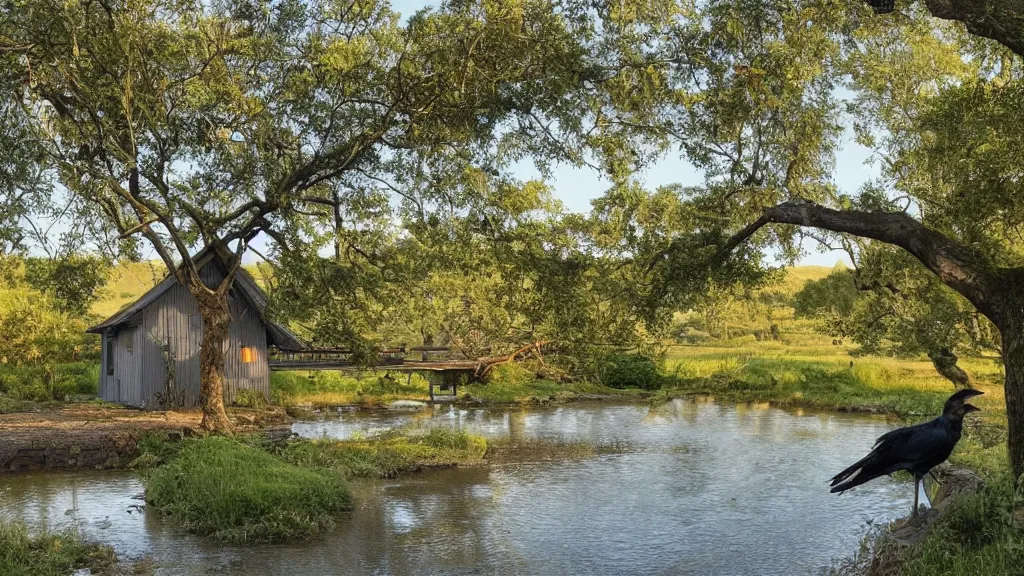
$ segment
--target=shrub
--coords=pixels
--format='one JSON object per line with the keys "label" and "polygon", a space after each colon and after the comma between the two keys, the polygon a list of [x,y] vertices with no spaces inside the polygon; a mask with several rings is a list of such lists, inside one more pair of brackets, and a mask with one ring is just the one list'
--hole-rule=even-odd
{"label": "shrub", "polygon": [[664,378],[653,360],[640,354],[615,354],[605,358],[600,367],[599,378],[602,384],[616,389],[633,388],[638,388],[649,390],[660,388],[663,383]]}
{"label": "shrub", "polygon": [[249,389],[242,389],[237,392],[233,401],[233,405],[243,407],[254,409],[263,409],[268,406],[268,402],[263,393],[257,390]]}
{"label": "shrub", "polygon": [[98,390],[99,366],[96,362],[83,361],[56,364],[30,365],[0,364],[0,392],[18,400],[41,401],[64,400],[76,395],[96,395]]}
{"label": "shrub", "polygon": [[85,543],[73,532],[31,534],[25,526],[19,523],[0,523],[0,574],[7,576],[64,576],[77,570],[86,568],[100,570],[113,564],[117,558],[109,547]]}
{"label": "shrub", "polygon": [[350,507],[350,498],[345,484],[337,474],[298,467],[264,451],[227,438],[212,437],[184,442],[178,455],[169,463],[145,475],[147,502],[159,511],[172,517],[190,532],[232,543],[247,543],[297,540],[330,529],[336,513]]}
{"label": "shrub", "polygon": [[499,364],[492,367],[487,374],[487,382],[512,387],[519,387],[526,386],[536,379],[536,373],[520,363],[512,362]]}

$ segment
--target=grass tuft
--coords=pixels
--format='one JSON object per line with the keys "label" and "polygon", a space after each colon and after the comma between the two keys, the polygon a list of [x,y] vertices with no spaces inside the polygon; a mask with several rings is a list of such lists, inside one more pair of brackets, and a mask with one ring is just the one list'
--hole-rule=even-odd
{"label": "grass tuft", "polygon": [[31,533],[24,524],[0,522],[0,574],[7,576],[65,576],[77,570],[87,568],[95,572],[116,564],[116,557],[112,549],[106,546],[86,543],[74,532],[50,533]]}
{"label": "grass tuft", "polygon": [[211,437],[184,441],[178,454],[168,463],[145,474],[147,502],[156,509],[172,517],[190,532],[229,543],[246,543],[292,541],[308,537],[332,528],[335,513],[350,508],[350,497],[346,486],[338,475],[298,467],[264,451],[227,438]]}
{"label": "grass tuft", "polygon": [[397,432],[368,439],[357,439],[342,441],[324,440],[300,441],[292,443],[284,449],[282,455],[285,460],[295,465],[310,468],[328,470],[347,478],[393,478],[425,469],[463,465],[480,464],[488,446],[485,439],[445,428],[436,428],[421,436],[411,436]]}

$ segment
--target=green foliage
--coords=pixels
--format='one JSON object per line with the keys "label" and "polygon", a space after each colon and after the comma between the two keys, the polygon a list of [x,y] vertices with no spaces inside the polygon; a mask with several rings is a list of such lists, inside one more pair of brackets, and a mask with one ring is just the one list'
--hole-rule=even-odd
{"label": "green foliage", "polygon": [[468,435],[464,432],[444,429],[432,429],[426,435],[416,436],[396,432],[377,438],[343,441],[320,440],[314,441],[300,441],[289,444],[281,454],[284,459],[298,466],[329,470],[346,478],[393,478],[429,467],[449,467],[454,465],[479,463],[486,450],[487,444],[483,438]]}
{"label": "green foliage", "polygon": [[809,282],[794,298],[794,309],[797,315],[819,319],[818,329],[823,333],[838,339],[848,338],[859,344],[861,354],[879,354],[909,357],[925,354],[933,355],[943,349],[975,352],[998,349],[999,335],[994,326],[978,314],[968,302],[924,269],[908,255],[889,247],[873,246],[861,253],[861,267],[858,271],[838,270],[821,280]]}
{"label": "green foliage", "polygon": [[797,316],[812,317],[829,315],[842,317],[849,316],[853,311],[855,302],[860,294],[855,284],[853,272],[844,268],[836,270],[823,279],[808,282],[793,298],[793,308]]}
{"label": "green foliage", "polygon": [[98,380],[99,341],[95,335],[84,334],[90,320],[75,311],[66,309],[56,297],[28,286],[19,260],[18,269],[0,286],[0,330],[5,336],[0,342],[0,394],[16,400],[40,401],[63,400],[76,395],[96,395]]}
{"label": "green foliage", "polygon": [[350,507],[350,499],[346,486],[337,475],[294,466],[266,452],[224,437],[212,437],[198,440],[186,440],[179,454],[171,462],[152,471],[145,476],[147,502],[156,510],[168,515],[190,532],[227,542],[243,544],[299,540],[327,530],[333,526],[335,514]]}
{"label": "green foliage", "polygon": [[173,460],[181,450],[181,442],[171,442],[166,433],[156,432],[142,434],[137,444],[138,455],[128,466],[136,470],[149,470]]}
{"label": "green foliage", "polygon": [[438,427],[430,430],[423,439],[424,443],[429,446],[440,449],[453,450],[465,450],[470,448],[472,438],[464,431]]}
{"label": "green foliage", "polygon": [[634,388],[652,390],[660,388],[665,381],[665,377],[661,374],[655,361],[645,356],[638,354],[616,354],[607,357],[601,363],[599,375],[599,381],[603,384],[615,389]]}
{"label": "green foliage", "polygon": [[959,496],[919,545],[893,550],[885,547],[894,545],[883,543],[881,549],[876,552],[885,560],[882,564],[885,574],[898,574],[902,576],[965,576],[983,573],[987,576],[1006,576],[1019,574],[1021,564],[1024,560],[1024,550],[1019,522],[1013,518],[1014,504],[1014,489],[1011,476],[1004,475],[987,485],[978,493]]}
{"label": "green foliage", "polygon": [[26,258],[25,263],[25,279],[29,286],[49,296],[57,310],[73,316],[84,316],[99,296],[99,290],[106,284],[110,267],[108,262],[96,256],[76,254],[59,258]]}
{"label": "green foliage", "polygon": [[268,407],[268,400],[261,391],[250,389],[242,389],[237,392],[233,401],[233,405],[243,407],[254,409],[262,409]]}
{"label": "green foliage", "polygon": [[364,399],[370,401],[383,401],[396,398],[425,399],[428,392],[428,382],[423,376],[413,375],[410,384],[404,374],[396,376],[389,373],[379,376],[371,374],[352,375],[336,371],[284,372],[276,371],[271,373],[271,394],[274,403],[279,405],[310,404],[321,406],[333,406],[359,403]]}
{"label": "green foliage", "polygon": [[[948,384],[936,375],[930,364],[872,358],[854,359],[829,344],[814,347],[777,344],[769,345],[753,343],[742,346],[693,348],[680,346],[668,355],[667,366],[677,374],[673,382],[660,392],[667,397],[680,394],[708,394],[720,399],[748,402],[769,402],[782,406],[806,407],[830,410],[858,410],[887,413],[917,420],[940,413],[943,403],[949,394]],[[996,410],[1002,400],[996,397]]]}
{"label": "green foliage", "polygon": [[33,533],[24,525],[16,523],[0,522],[0,574],[7,576],[64,576],[82,569],[91,569],[95,572],[109,567],[116,562],[116,557],[112,549],[108,547],[84,542],[78,534],[72,532],[54,533],[41,532]]}
{"label": "green foliage", "polygon": [[520,363],[514,362],[502,363],[491,368],[487,375],[487,380],[488,384],[494,384],[499,386],[520,387],[526,386],[536,379],[536,373]]}
{"label": "green foliage", "polygon": [[98,393],[99,367],[96,362],[88,361],[66,363],[20,366],[9,364],[0,364],[0,394],[16,399],[42,402],[54,400],[66,400],[74,396],[94,396]]}

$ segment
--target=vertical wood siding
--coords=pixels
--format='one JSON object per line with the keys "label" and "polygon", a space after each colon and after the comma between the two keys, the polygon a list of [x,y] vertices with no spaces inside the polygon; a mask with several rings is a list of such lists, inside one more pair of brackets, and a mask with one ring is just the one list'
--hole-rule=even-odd
{"label": "vertical wood siding", "polygon": [[[200,367],[199,358],[202,329],[197,302],[184,286],[175,284],[141,312],[141,322],[137,328],[122,329],[115,341],[115,377],[106,377],[105,366],[101,369],[101,395],[104,399],[129,405],[160,410],[160,395],[167,394],[168,372],[163,346],[167,346],[173,356],[175,385],[186,407],[198,405],[200,395]],[[258,314],[240,294],[232,293],[230,307],[232,317],[228,341],[225,345],[225,401],[231,403],[240,389],[255,389],[269,398],[269,372],[266,328]],[[217,263],[211,261],[199,271],[206,285],[215,286],[225,275]],[[255,362],[242,363],[241,352],[243,346],[255,348]],[[131,384],[117,389],[117,381]],[[118,362],[125,364],[123,376]]]}
{"label": "vertical wood siding", "polygon": [[112,391],[109,385],[109,378],[107,374],[107,346],[109,331],[104,331],[101,335],[101,365],[99,375],[99,392],[98,396],[103,400],[115,403],[116,399],[112,397]]}

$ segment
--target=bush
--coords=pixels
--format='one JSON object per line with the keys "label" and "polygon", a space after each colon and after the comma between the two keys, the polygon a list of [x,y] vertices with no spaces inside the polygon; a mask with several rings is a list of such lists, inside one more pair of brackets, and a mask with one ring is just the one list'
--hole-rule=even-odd
{"label": "bush", "polygon": [[651,358],[638,354],[616,354],[605,358],[600,368],[599,377],[601,383],[612,388],[622,389],[627,388],[636,388],[651,390],[660,388],[664,381],[663,375],[659,372],[657,364]]}
{"label": "bush", "polygon": [[268,402],[263,393],[257,390],[249,389],[240,389],[236,394],[233,403],[234,406],[243,407],[259,410],[264,409],[268,406]]}
{"label": "bush", "polygon": [[489,384],[493,383],[511,387],[518,387],[527,386],[536,379],[536,373],[520,363],[512,362],[494,365],[489,371],[486,379]]}
{"label": "bush", "polygon": [[961,495],[956,500],[919,545],[898,550],[887,573],[897,573],[906,576],[965,576],[979,574],[990,576],[1017,575],[1024,560],[1024,547],[1018,521],[1013,521],[1014,493],[1012,478],[1006,475],[974,494]]}
{"label": "bush", "polygon": [[31,534],[24,525],[17,523],[0,523],[0,574],[7,576],[64,576],[80,569],[87,568],[98,571],[113,564],[117,558],[109,547],[85,543],[75,534],[70,532],[54,534],[49,533]]}
{"label": "bush", "polygon": [[294,541],[332,528],[335,514],[350,507],[350,498],[344,482],[337,474],[298,467],[262,450],[222,437],[184,441],[178,455],[169,463],[145,475],[147,502],[159,511],[172,517],[190,532],[232,543]]}
{"label": "bush", "polygon": [[0,364],[0,393],[4,394],[18,400],[38,401],[65,400],[76,395],[96,395],[98,391],[99,373],[99,366],[96,362],[82,361],[58,364],[36,365],[28,365]]}

